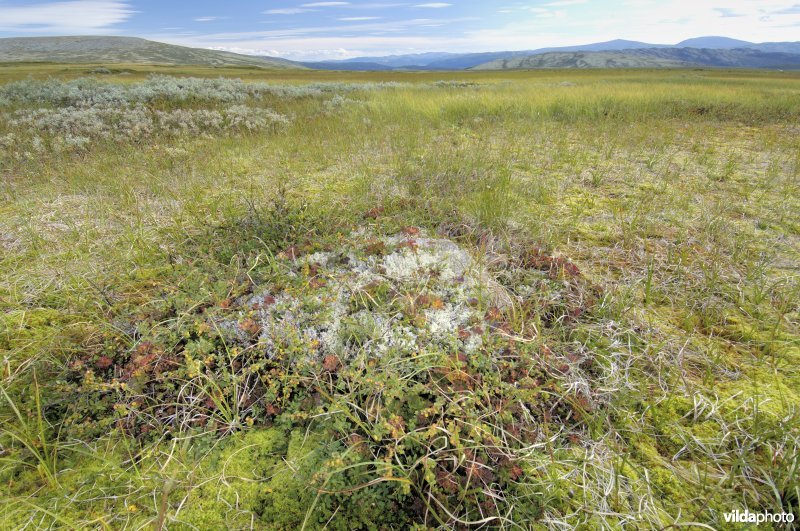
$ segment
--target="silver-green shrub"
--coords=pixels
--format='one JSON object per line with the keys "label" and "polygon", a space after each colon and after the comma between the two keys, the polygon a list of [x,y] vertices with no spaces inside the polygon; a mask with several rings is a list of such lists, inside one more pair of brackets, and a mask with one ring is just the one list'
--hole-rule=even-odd
{"label": "silver-green shrub", "polygon": [[246,83],[240,79],[224,78],[213,79],[154,75],[142,82],[126,85],[89,78],[82,78],[70,81],[52,80],[43,81],[29,80],[13,82],[0,87],[0,105],[49,105],[66,107],[160,102],[189,103],[196,102],[243,103],[250,99],[260,99],[267,96],[290,99],[323,96],[327,94],[342,94],[357,91],[365,91],[409,87],[413,85],[400,83],[317,83],[302,85],[291,85],[263,83]]}
{"label": "silver-green shrub", "polygon": [[231,106],[220,110],[198,109],[152,110],[142,105],[130,106],[95,105],[90,107],[69,107],[53,109],[46,108],[16,111],[9,122],[11,126],[40,132],[64,139],[79,139],[71,143],[85,144],[84,139],[122,140],[147,137],[156,134],[174,135],[232,131],[249,132],[268,129],[288,124],[287,118],[271,110],[238,105]]}

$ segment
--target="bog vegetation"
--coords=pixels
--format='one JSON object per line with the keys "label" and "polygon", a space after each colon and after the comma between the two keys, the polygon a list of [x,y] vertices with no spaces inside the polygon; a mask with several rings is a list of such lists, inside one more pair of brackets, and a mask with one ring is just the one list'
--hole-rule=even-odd
{"label": "bog vegetation", "polygon": [[800,277],[800,78],[793,74],[702,71],[376,74],[240,71],[245,80],[144,74],[140,68],[88,78],[38,65],[0,74],[0,319],[0,520],[6,528],[245,529],[523,528],[527,529],[729,527],[723,514],[736,510],[800,513]]}

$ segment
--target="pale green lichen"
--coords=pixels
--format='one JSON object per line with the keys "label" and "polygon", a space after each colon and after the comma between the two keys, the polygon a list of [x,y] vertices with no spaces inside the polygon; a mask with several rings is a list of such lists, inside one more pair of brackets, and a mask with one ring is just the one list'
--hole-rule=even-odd
{"label": "pale green lichen", "polygon": [[[270,287],[243,301],[257,316],[261,331],[261,343],[268,351],[286,343],[299,341],[306,345],[317,345],[320,356],[334,355],[348,360],[358,354],[369,357],[382,356],[390,352],[412,353],[429,345],[455,346],[472,353],[481,346],[481,334],[458,335],[460,331],[482,321],[483,311],[478,300],[492,301],[492,292],[486,286],[494,286],[494,294],[500,289],[479,260],[468,251],[450,240],[408,235],[378,236],[361,230],[354,232],[338,252],[319,252],[287,261],[289,278],[302,283],[304,272],[313,267],[317,277],[305,281],[303,289],[274,293]],[[222,324],[235,332],[235,324]],[[364,252],[374,246],[379,253]]]}

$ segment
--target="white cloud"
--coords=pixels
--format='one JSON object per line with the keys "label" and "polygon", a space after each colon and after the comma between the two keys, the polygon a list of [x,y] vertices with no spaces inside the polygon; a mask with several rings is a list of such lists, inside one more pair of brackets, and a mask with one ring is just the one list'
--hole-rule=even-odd
{"label": "white cloud", "polygon": [[115,25],[125,21],[134,13],[127,2],[111,0],[74,0],[68,1],[19,5],[8,5],[0,4],[0,31],[31,33],[106,33]]}
{"label": "white cloud", "polygon": [[586,4],[588,0],[559,0],[557,1],[551,2],[543,5],[550,7],[560,7],[574,5],[582,4]]}
{"label": "white cloud", "polygon": [[443,8],[450,7],[454,4],[444,3],[425,3],[423,4],[418,4],[413,6],[413,7],[418,8]]}
{"label": "white cloud", "polygon": [[301,7],[333,7],[346,6],[351,4],[348,2],[316,2],[312,3],[301,4]]}
{"label": "white cloud", "polygon": [[309,12],[314,10],[309,9],[299,8],[282,8],[278,9],[271,9],[263,12],[266,14],[289,15],[299,14]]}
{"label": "white cloud", "polygon": [[[395,20],[387,13],[362,11],[366,6],[377,9],[381,4],[355,1],[345,6],[330,6],[341,19],[318,27],[305,20],[284,19],[268,30],[250,27],[251,31],[183,36],[162,32],[152,38],[191,46],[249,50],[268,50],[270,55],[309,60],[433,51],[469,52],[531,49],[585,44],[612,40],[617,38],[663,44],[673,44],[685,39],[706,35],[722,35],[755,42],[798,40],[797,29],[800,25],[799,0],[676,0],[672,2],[657,0],[587,0],[578,5],[579,0],[503,0],[486,13],[513,12],[515,17],[485,17],[485,23],[465,18]],[[422,3],[407,2],[405,6],[410,8],[446,2]],[[327,6],[289,8],[321,12]],[[381,19],[362,17],[369,14],[385,17]],[[474,13],[479,14],[483,11],[476,8]],[[428,29],[441,25],[439,30]]]}
{"label": "white cloud", "polygon": [[784,15],[800,15],[800,4],[794,4],[794,5],[775,11],[771,14]]}

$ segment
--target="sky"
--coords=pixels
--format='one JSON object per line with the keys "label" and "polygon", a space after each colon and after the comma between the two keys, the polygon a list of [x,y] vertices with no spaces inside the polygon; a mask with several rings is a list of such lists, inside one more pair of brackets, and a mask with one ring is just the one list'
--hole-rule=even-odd
{"label": "sky", "polygon": [[340,59],[356,57],[436,51],[463,52],[521,50],[592,43],[616,39],[626,39],[668,45],[696,36],[719,35],[756,42],[800,41],[800,3],[796,0],[688,0],[672,1],[642,0],[450,0],[446,2],[387,0],[320,1],[298,0],[236,0],[224,2],[217,0],[79,0],[45,1],[0,0],[0,37],[74,35],[120,35],[141,37],[175,44],[305,60]]}

